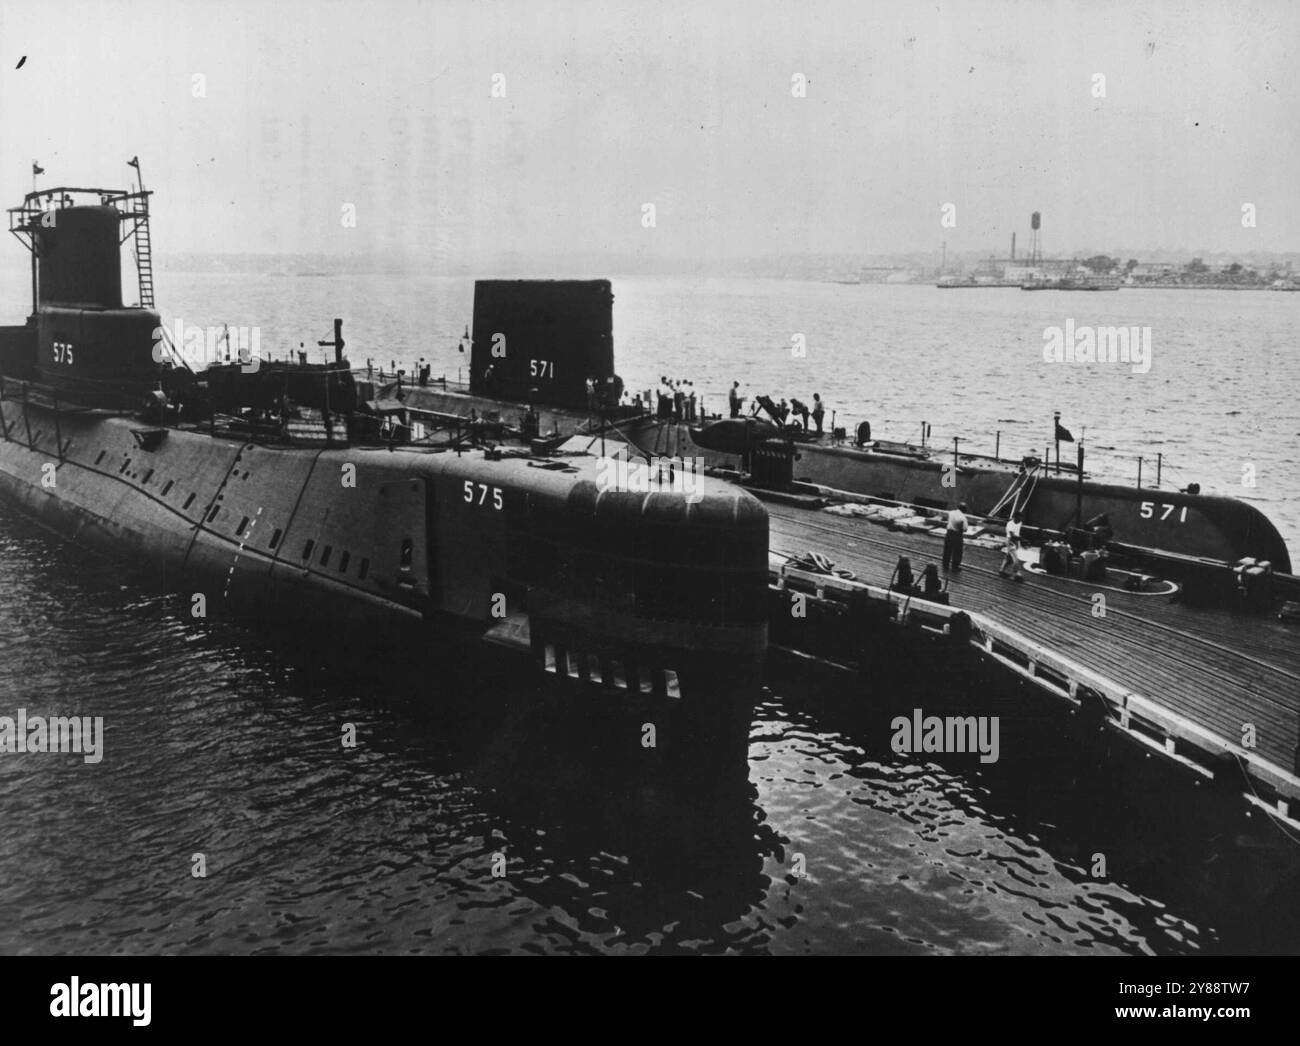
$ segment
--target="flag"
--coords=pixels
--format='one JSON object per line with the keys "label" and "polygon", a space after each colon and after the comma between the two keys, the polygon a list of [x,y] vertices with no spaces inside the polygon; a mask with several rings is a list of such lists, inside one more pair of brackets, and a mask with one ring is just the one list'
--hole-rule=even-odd
{"label": "flag", "polygon": [[138,156],[134,156],[131,160],[127,161],[128,166],[132,166],[138,170],[139,164]]}
{"label": "flag", "polygon": [[44,169],[38,163],[34,161],[33,164],[33,177],[44,173]]}
{"label": "flag", "polygon": [[1055,440],[1065,442],[1074,442],[1074,438],[1070,431],[1062,426],[1059,421],[1055,421]]}

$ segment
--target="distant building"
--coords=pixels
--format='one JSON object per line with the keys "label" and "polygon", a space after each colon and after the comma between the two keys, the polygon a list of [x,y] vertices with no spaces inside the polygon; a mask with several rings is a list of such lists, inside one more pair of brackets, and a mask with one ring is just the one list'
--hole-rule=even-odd
{"label": "distant building", "polygon": [[1180,267],[1174,263],[1160,262],[1156,263],[1145,263],[1135,266],[1129,274],[1130,281],[1134,283],[1165,281],[1180,271]]}

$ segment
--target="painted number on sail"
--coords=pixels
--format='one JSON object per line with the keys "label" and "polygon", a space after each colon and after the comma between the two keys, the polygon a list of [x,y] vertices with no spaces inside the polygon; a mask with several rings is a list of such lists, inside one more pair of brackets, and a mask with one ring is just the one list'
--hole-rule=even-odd
{"label": "painted number on sail", "polygon": [[503,509],[503,493],[500,487],[490,487],[483,483],[476,484],[471,480],[464,480],[464,501],[470,504],[485,505],[490,490],[494,509],[499,510]]}
{"label": "painted number on sail", "polygon": [[52,342],[54,362],[70,365],[73,364],[74,355],[72,344],[58,341]]}
{"label": "painted number on sail", "polygon": [[[1160,521],[1168,520],[1177,506],[1169,504],[1161,504],[1157,506],[1155,502],[1142,502],[1140,510],[1141,519],[1154,519],[1157,508],[1161,510]],[[1187,515],[1187,507],[1183,506],[1177,521],[1181,523],[1186,521]]]}
{"label": "painted number on sail", "polygon": [[534,377],[554,378],[554,360],[530,359],[530,375]]}

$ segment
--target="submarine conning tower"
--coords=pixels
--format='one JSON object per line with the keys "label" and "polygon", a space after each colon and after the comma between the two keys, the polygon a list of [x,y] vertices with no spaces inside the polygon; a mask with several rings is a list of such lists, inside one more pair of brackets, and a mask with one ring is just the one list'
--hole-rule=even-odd
{"label": "submarine conning tower", "polygon": [[612,318],[613,295],[610,280],[478,280],[475,284],[470,382],[471,393],[490,397],[581,410],[591,407],[587,386],[590,379],[596,392],[617,402],[623,387],[614,373]]}
{"label": "submarine conning tower", "polygon": [[[8,210],[10,230],[32,254],[32,313],[23,327],[0,327],[0,370],[7,377],[25,380],[61,403],[114,410],[137,410],[157,384],[162,368],[155,356],[155,333],[161,329],[160,315],[152,308],[152,280],[148,225],[148,192],[60,187],[27,194],[21,206]],[[128,237],[134,239],[141,302],[133,306],[123,305],[121,247]]]}

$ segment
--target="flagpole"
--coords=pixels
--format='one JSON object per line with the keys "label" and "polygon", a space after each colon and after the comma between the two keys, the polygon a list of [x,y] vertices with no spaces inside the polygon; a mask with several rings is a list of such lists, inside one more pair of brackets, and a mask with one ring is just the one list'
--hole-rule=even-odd
{"label": "flagpole", "polygon": [[1054,433],[1056,453],[1056,473],[1060,474],[1060,439],[1059,435],[1060,429],[1059,420],[1061,415],[1059,410],[1054,412]]}

